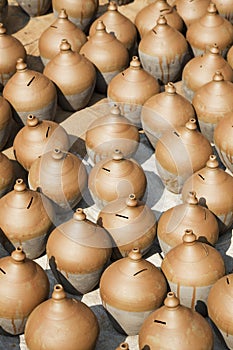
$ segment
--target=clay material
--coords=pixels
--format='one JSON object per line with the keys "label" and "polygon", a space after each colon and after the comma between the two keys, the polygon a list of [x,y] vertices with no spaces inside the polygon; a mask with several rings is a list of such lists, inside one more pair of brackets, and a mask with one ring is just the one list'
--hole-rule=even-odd
{"label": "clay material", "polygon": [[0,150],[4,150],[3,149],[7,142],[10,135],[12,124],[12,115],[11,108],[10,104],[6,101],[6,99],[1,96],[0,97]]}
{"label": "clay material", "polygon": [[16,0],[18,4],[28,15],[32,17],[44,15],[49,9],[52,3],[52,1],[50,0],[42,0],[44,1],[36,0]]}
{"label": "clay material", "polygon": [[13,185],[15,178],[15,174],[13,164],[11,160],[4,154],[1,151],[0,154],[0,197],[1,197],[9,191],[10,191],[13,186]]}

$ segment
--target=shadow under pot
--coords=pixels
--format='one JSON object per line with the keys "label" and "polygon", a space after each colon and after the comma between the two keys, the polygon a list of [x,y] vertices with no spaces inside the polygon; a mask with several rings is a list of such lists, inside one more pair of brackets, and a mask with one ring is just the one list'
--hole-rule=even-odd
{"label": "shadow under pot", "polygon": [[10,105],[4,97],[0,96],[0,150],[3,150],[8,140],[11,135],[13,121],[12,118],[11,106]]}

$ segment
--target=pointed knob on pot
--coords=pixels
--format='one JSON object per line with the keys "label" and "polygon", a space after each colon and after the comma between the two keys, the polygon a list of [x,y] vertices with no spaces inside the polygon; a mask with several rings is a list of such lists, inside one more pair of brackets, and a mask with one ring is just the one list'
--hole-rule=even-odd
{"label": "pointed knob on pot", "polygon": [[60,149],[57,148],[53,150],[52,154],[52,158],[56,160],[61,160],[63,157],[64,159],[65,153],[60,150]]}
{"label": "pointed knob on pot", "polygon": [[157,25],[162,26],[167,24],[167,21],[164,15],[160,15],[157,22]]}
{"label": "pointed knob on pot", "polygon": [[185,127],[189,130],[196,130],[197,128],[196,119],[194,118],[190,118],[189,120],[185,125]]}
{"label": "pointed knob on pot", "polygon": [[174,95],[176,93],[176,89],[175,85],[171,82],[168,82],[167,86],[166,84],[165,87],[165,92],[170,95]]}
{"label": "pointed knob on pot", "polygon": [[6,33],[6,29],[3,25],[3,23],[0,23],[0,35],[4,35]]}
{"label": "pointed knob on pot", "polygon": [[134,248],[129,252],[128,257],[131,261],[139,262],[137,261],[140,261],[142,258],[142,254],[140,253],[140,249],[138,248]]}
{"label": "pointed knob on pot", "polygon": [[67,39],[62,39],[60,46],[60,49],[61,53],[66,53],[68,50],[68,52],[71,51],[71,46],[69,42],[68,43]]}
{"label": "pointed knob on pot", "polygon": [[131,61],[130,64],[130,68],[137,70],[141,69],[141,64],[138,57],[137,56],[133,56]]}
{"label": "pointed knob on pot", "polygon": [[129,350],[129,346],[128,343],[124,342],[120,344],[116,349],[117,350]]}
{"label": "pointed knob on pot", "polygon": [[36,126],[40,123],[39,119],[35,116],[30,114],[27,118],[27,126],[31,127],[35,127]]}
{"label": "pointed knob on pot", "polygon": [[97,33],[101,33],[106,32],[106,27],[103,22],[102,20],[98,20],[96,26],[96,31]]}
{"label": "pointed knob on pot", "polygon": [[198,200],[196,196],[196,192],[194,191],[189,191],[188,195],[186,199],[186,203],[190,204],[191,205],[196,205],[198,204]]}
{"label": "pointed knob on pot", "polygon": [[59,19],[68,19],[68,16],[65,9],[61,9],[58,16]]}
{"label": "pointed knob on pot", "polygon": [[197,237],[193,232],[191,229],[187,229],[186,231],[185,229],[185,233],[183,237],[183,243],[190,245],[194,244],[196,242],[197,238]]}
{"label": "pointed knob on pot", "polygon": [[220,71],[216,71],[213,77],[213,81],[217,81],[216,82],[220,81],[224,81],[224,77],[222,73]]}
{"label": "pointed knob on pot", "polygon": [[110,1],[108,7],[108,11],[117,11],[117,5],[115,1]]}
{"label": "pointed knob on pot", "polygon": [[17,247],[11,254],[11,256],[14,261],[14,262],[19,263],[24,262],[26,258],[26,255],[23,250],[21,246]]}
{"label": "pointed knob on pot", "polygon": [[55,301],[59,301],[64,299],[66,298],[66,294],[64,290],[62,285],[60,284],[56,284],[54,287],[52,295],[52,299]]}
{"label": "pointed knob on pot", "polygon": [[167,295],[167,296],[164,301],[164,304],[167,309],[172,311],[173,310],[177,308],[180,304],[180,302],[178,298],[176,297],[174,292],[169,292]]}
{"label": "pointed knob on pot", "polygon": [[219,163],[218,163],[216,155],[210,155],[209,159],[206,164],[207,167],[213,169],[215,169],[219,167]]}
{"label": "pointed knob on pot", "polygon": [[122,160],[124,158],[122,152],[118,149],[116,149],[113,154],[112,158],[113,160],[118,161]]}
{"label": "pointed knob on pot", "polygon": [[17,72],[25,72],[23,71],[27,70],[27,65],[24,61],[23,58],[19,58],[18,60],[17,58],[16,68]]}
{"label": "pointed knob on pot", "polygon": [[208,14],[212,15],[216,15],[218,12],[215,4],[211,2],[210,3],[207,9]]}
{"label": "pointed knob on pot", "polygon": [[84,221],[86,219],[86,215],[83,210],[82,208],[78,208],[75,212],[73,216],[73,219],[77,221]]}
{"label": "pointed knob on pot", "polygon": [[14,186],[14,190],[18,192],[22,192],[26,190],[27,188],[25,182],[24,183],[23,179],[17,179]]}
{"label": "pointed knob on pot", "polygon": [[136,207],[138,203],[138,199],[137,201],[135,194],[130,194],[126,201],[126,205],[130,207]]}
{"label": "pointed knob on pot", "polygon": [[113,114],[115,117],[116,115],[121,116],[120,108],[116,105],[115,104],[112,108],[111,106],[110,113]]}
{"label": "pointed knob on pot", "polygon": [[209,48],[209,52],[212,54],[216,55],[220,53],[218,45],[216,43],[214,44]]}

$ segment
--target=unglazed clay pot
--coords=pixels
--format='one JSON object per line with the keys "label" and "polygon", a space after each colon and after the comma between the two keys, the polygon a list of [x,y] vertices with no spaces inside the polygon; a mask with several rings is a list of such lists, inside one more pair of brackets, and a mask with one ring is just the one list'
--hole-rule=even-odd
{"label": "unglazed clay pot", "polygon": [[65,110],[72,111],[76,111],[86,107],[92,96],[96,81],[96,71],[94,65],[82,55],[72,50],[69,42],[65,39],[63,39],[60,46],[60,51],[46,66],[43,73],[57,86],[58,98],[58,104]]}
{"label": "unglazed clay pot", "polygon": [[67,350],[94,350],[99,333],[99,328],[98,321],[95,315],[89,307],[81,301],[71,298],[66,297],[66,294],[60,284],[55,284],[52,297],[35,308],[28,318],[25,329],[25,339],[28,349],[33,350],[37,350],[43,347],[47,350],[64,350],[64,345]]}
{"label": "unglazed clay pot", "polygon": [[218,222],[213,213],[208,209],[198,204],[198,200],[196,196],[195,192],[189,192],[187,197],[185,203],[177,205],[169,209],[162,214],[158,222],[157,234],[160,246],[165,255],[174,247],[181,243],[184,232],[187,227],[197,233],[196,235],[198,240],[214,245],[217,242],[219,234]]}
{"label": "unglazed clay pot", "polygon": [[5,28],[1,22],[0,25],[0,53],[1,57],[0,66],[0,84],[4,86],[12,75],[15,73],[16,69],[16,63],[18,58],[21,57],[24,59],[26,58],[26,51],[23,45],[18,39],[13,36],[7,34]]}
{"label": "unglazed clay pot", "polygon": [[111,156],[119,144],[121,145],[121,150],[126,157],[130,157],[134,155],[138,148],[139,142],[140,141],[138,129],[127,120],[124,116],[120,114],[120,108],[116,105],[111,108],[109,113],[93,121],[89,126],[86,132],[85,142],[87,152],[91,160],[95,164],[99,162],[99,161],[107,158]]}
{"label": "unglazed clay pot", "polygon": [[108,85],[112,78],[122,71],[128,66],[129,60],[129,55],[127,50],[123,44],[116,38],[111,34],[106,32],[106,28],[102,20],[98,20],[95,29],[96,31],[82,47],[80,53],[86,57],[96,66],[97,72],[96,90],[101,93],[106,93]]}
{"label": "unglazed clay pot", "polygon": [[1,96],[0,97],[0,150],[2,150],[6,144],[10,135],[12,123],[12,114],[10,105],[6,100],[6,99]]}
{"label": "unglazed clay pot", "polygon": [[214,283],[225,274],[225,268],[223,258],[219,252],[208,244],[198,241],[196,236],[192,230],[186,230],[183,238],[183,242],[170,250],[165,256],[162,262],[161,268],[169,284],[171,291],[176,293],[182,304],[193,309],[198,306],[199,301],[206,303],[209,292]]}
{"label": "unglazed clay pot", "polygon": [[32,17],[44,15],[49,9],[52,3],[52,1],[50,0],[42,0],[44,1],[36,0],[16,0],[18,4],[28,15]]}
{"label": "unglazed clay pot", "polygon": [[203,55],[195,57],[188,62],[185,66],[182,73],[182,89],[184,93],[186,98],[190,101],[192,101],[194,94],[200,87],[209,82],[213,80],[213,77],[216,71],[221,72],[225,80],[233,81],[233,71],[231,67],[225,59],[220,54],[218,46],[214,43]]}
{"label": "unglazed clay pot", "polygon": [[54,57],[60,52],[60,46],[62,39],[68,40],[71,45],[72,51],[79,52],[81,47],[87,40],[87,38],[83,31],[68,19],[68,16],[65,9],[61,9],[58,15],[58,17],[41,35],[38,42],[38,46],[40,54],[41,59],[44,65],[45,65]]}
{"label": "unglazed clay pot", "polygon": [[184,182],[196,171],[204,167],[212,152],[212,148],[209,142],[197,129],[196,119],[192,118],[184,126],[176,127],[176,129],[168,131],[160,138],[156,145],[155,153],[156,167],[158,172],[165,187],[170,191],[176,193],[180,193],[182,189]]}
{"label": "unglazed clay pot", "polygon": [[223,233],[226,229],[232,225],[233,221],[233,199],[232,195],[233,181],[233,177],[220,168],[217,160],[215,155],[211,155],[207,162],[205,167],[194,173],[185,183],[182,190],[182,195],[183,199],[187,198],[188,191],[195,191],[197,196],[198,200],[216,215],[219,220],[219,225],[220,233]]}
{"label": "unglazed clay pot", "polygon": [[193,98],[192,103],[195,109],[198,119],[201,131],[207,137],[210,142],[213,142],[213,136],[214,130],[217,124],[224,116],[230,112],[233,112],[233,101],[232,97],[233,93],[233,83],[229,81],[225,80],[221,72],[216,71],[211,82],[205,84],[198,89],[195,93]]}
{"label": "unglazed clay pot", "polygon": [[216,6],[219,14],[223,17],[229,21],[233,24],[233,5],[231,0],[223,0],[225,1],[219,0],[212,0],[213,4],[214,2]]}
{"label": "unglazed clay pot", "polygon": [[175,3],[178,14],[181,16],[185,23],[187,27],[194,22],[206,14],[207,9],[210,2],[210,0],[176,0]]}
{"label": "unglazed clay pot", "polygon": [[138,49],[139,55],[143,68],[153,76],[160,81],[161,84],[166,84],[170,81],[173,82],[180,79],[181,73],[184,66],[190,58],[188,44],[184,36],[177,30],[168,25],[166,18],[162,15],[160,15],[155,27],[142,37]]}
{"label": "unglazed clay pot", "polygon": [[230,65],[232,68],[233,70],[233,45],[232,45],[227,54],[227,60]]}
{"label": "unglazed clay pot", "polygon": [[69,210],[75,207],[82,198],[82,194],[87,184],[87,173],[84,165],[79,157],[69,152],[65,152],[56,148],[52,151],[47,152],[33,162],[30,168],[28,179],[30,188],[34,190],[40,189],[45,195],[58,205],[57,209],[59,212],[59,207],[63,210]]}
{"label": "unglazed clay pot", "polygon": [[140,350],[158,350],[156,349],[165,350],[185,350],[189,349],[202,350],[213,350],[214,344],[214,339],[212,330],[208,322],[197,312],[180,304],[180,302],[173,292],[169,292],[164,302],[164,305],[153,312],[144,322],[139,333],[139,346]]}
{"label": "unglazed clay pot", "polygon": [[46,240],[51,228],[54,216],[54,214],[51,202],[43,194],[28,189],[22,179],[17,179],[13,190],[3,196],[0,200],[1,211],[0,212],[0,226],[6,236],[15,247],[21,245],[28,258],[34,259],[40,256],[45,250]]}
{"label": "unglazed clay pot", "polygon": [[221,119],[218,123],[214,131],[214,139],[215,147],[221,160],[226,167],[233,173],[233,142],[232,144],[233,136],[233,112]]}
{"label": "unglazed clay pot", "polygon": [[129,254],[128,257],[123,258],[111,264],[103,273],[100,280],[100,294],[103,306],[107,312],[107,313],[115,328],[121,333],[130,335],[134,335],[138,334],[140,327],[149,314],[161,305],[167,292],[167,286],[165,278],[159,269],[150,262],[143,259],[138,248],[134,248]]}
{"label": "unglazed clay pot", "polygon": [[98,215],[98,223],[108,231],[112,239],[113,250],[112,259],[118,259],[127,256],[134,247],[138,247],[142,255],[146,254],[153,244],[156,234],[156,219],[153,212],[145,203],[138,201],[134,194],[130,194],[127,199],[121,198],[105,206]]}
{"label": "unglazed clay pot", "polygon": [[0,197],[1,197],[11,190],[12,187],[15,179],[15,176],[13,164],[12,162],[6,155],[1,152],[0,153]]}
{"label": "unglazed clay pot", "polygon": [[74,214],[72,219],[60,225],[53,230],[49,237],[46,248],[47,253],[50,263],[51,268],[58,281],[62,283],[65,289],[69,290],[69,285],[65,282],[67,281],[71,284],[75,291],[83,294],[91,291],[98,283],[101,275],[109,260],[111,253],[111,241],[105,229],[87,219],[85,214],[82,209],[78,208]]}
{"label": "unglazed clay pot", "polygon": [[49,281],[47,276],[43,269],[35,262],[27,258],[21,247],[17,247],[12,253],[11,256],[4,257],[0,259],[0,267],[1,271],[0,278],[0,323],[1,329],[13,335],[23,333],[28,316],[36,306],[48,298],[49,292]]}
{"label": "unglazed clay pot", "polygon": [[5,23],[7,19],[8,13],[8,0],[0,0],[0,23],[6,24]]}
{"label": "unglazed clay pot", "polygon": [[99,209],[101,209],[110,202],[120,198],[125,198],[132,193],[135,193],[136,198],[141,199],[145,193],[147,182],[145,174],[139,163],[132,159],[124,158],[123,154],[117,149],[112,156],[97,163],[92,169],[89,175],[88,186],[93,199]]}
{"label": "unglazed clay pot", "polygon": [[18,58],[16,66],[16,72],[8,81],[3,90],[3,95],[11,104],[14,110],[15,118],[26,124],[27,117],[30,113],[36,115],[38,119],[54,119],[57,105],[57,94],[55,85],[53,84],[51,80],[41,73],[27,68],[27,65],[22,58]]}
{"label": "unglazed clay pot", "polygon": [[211,289],[207,300],[208,312],[209,316],[216,326],[221,333],[227,345],[227,348],[233,350],[233,332],[232,319],[233,315],[232,311],[233,293],[233,275],[232,273],[223,277],[216,282]]}
{"label": "unglazed clay pot", "polygon": [[196,56],[203,54],[206,50],[208,48],[215,43],[217,44],[223,57],[226,57],[226,55],[233,42],[233,27],[231,23],[222,17],[218,14],[217,9],[214,3],[210,3],[207,9],[206,14],[196,21],[189,26],[186,35],[187,40],[191,46],[195,57]]}
{"label": "unglazed clay pot", "polygon": [[128,343],[124,342],[120,344],[115,350],[129,350],[129,346]]}
{"label": "unglazed clay pot", "polygon": [[69,17],[70,21],[71,21],[81,29],[86,30],[93,19],[97,11],[99,5],[99,1],[97,0],[52,0],[52,4],[54,15],[57,16],[60,11],[65,8]]}
{"label": "unglazed clay pot", "polygon": [[[133,57],[128,68],[122,72],[116,75],[110,82],[108,86],[107,93],[108,99],[110,103],[117,103],[119,106],[123,115],[138,127],[141,127],[141,121],[140,117],[142,106],[150,97],[160,92],[160,87],[158,81],[150,74],[143,69],[137,56],[133,56]],[[129,92],[126,94],[125,92]]]}
{"label": "unglazed clay pot", "polygon": [[144,104],[142,108],[141,116],[141,120],[144,131],[150,142],[155,149],[156,144],[160,137],[167,131],[185,125],[191,118],[195,118],[195,112],[193,107],[189,101],[181,95],[177,93],[175,85],[170,81],[165,87],[165,91],[155,95],[149,98]]}

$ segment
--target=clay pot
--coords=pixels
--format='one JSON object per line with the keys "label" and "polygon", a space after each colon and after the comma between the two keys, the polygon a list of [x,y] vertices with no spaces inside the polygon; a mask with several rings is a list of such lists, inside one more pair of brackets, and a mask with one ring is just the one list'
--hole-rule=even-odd
{"label": "clay pot", "polygon": [[54,149],[56,146],[65,151],[69,150],[70,144],[69,137],[67,133],[63,127],[57,123],[52,121],[44,120],[40,120],[36,117],[30,114],[27,118],[27,124],[21,129],[19,131],[15,137],[13,144],[13,150],[16,160],[28,171],[32,165],[33,161],[43,154]]}
{"label": "clay pot", "polygon": [[97,163],[90,172],[88,182],[88,186],[93,199],[98,208],[101,209],[110,202],[120,198],[125,198],[134,192],[136,198],[141,199],[145,193],[147,182],[145,174],[139,163],[132,159],[124,158],[123,154],[117,149],[112,156]]}
{"label": "clay pot", "polygon": [[197,312],[180,304],[180,302],[173,292],[169,292],[163,306],[162,306],[156,310],[145,320],[139,333],[139,346],[140,350],[146,349],[155,350],[159,349],[164,350],[172,349],[175,350],[187,350],[187,345],[189,349],[202,350],[213,350],[214,344],[214,339],[212,330],[208,322]]}
{"label": "clay pot", "polygon": [[156,218],[152,210],[147,205],[142,202],[138,201],[134,194],[130,194],[127,199],[124,198],[120,198],[112,203],[110,203],[104,207],[98,216],[98,223],[107,230],[111,237],[112,238],[113,250],[112,258],[115,260],[127,256],[132,249],[136,246],[139,248],[142,255],[146,254],[153,244],[156,234]]}
{"label": "clay pot", "polygon": [[18,58],[21,57],[24,59],[26,58],[26,53],[25,49],[23,45],[18,39],[11,35],[8,35],[5,28],[1,22],[0,25],[0,53],[1,57],[0,68],[0,84],[4,86],[5,86],[10,77],[15,73],[16,69],[16,63]]}
{"label": "clay pot", "polygon": [[0,23],[6,24],[5,23],[7,19],[8,13],[8,0],[0,0]]}
{"label": "clay pot", "polygon": [[20,122],[26,124],[27,117],[30,113],[36,115],[38,119],[42,120],[45,119],[49,119],[53,120],[55,116],[57,103],[57,94],[55,85],[46,76],[39,72],[27,68],[27,65],[22,58],[18,58],[16,66],[16,72],[8,81],[3,90],[3,95],[13,107],[15,118]]}
{"label": "clay pot", "polygon": [[208,308],[208,312],[209,316],[216,326],[221,333],[226,343],[228,349],[233,349],[233,341],[232,312],[232,307],[231,309],[233,292],[232,288],[233,280],[233,275],[232,273],[223,277],[216,282],[211,289],[208,298],[207,302]]}
{"label": "clay pot", "polygon": [[227,54],[227,60],[233,70],[233,47],[232,45]]}
{"label": "clay pot", "polygon": [[11,256],[4,257],[0,259],[1,276],[0,281],[1,290],[0,295],[0,307],[1,329],[10,334],[15,335],[23,333],[27,319],[29,315],[35,307],[48,298],[49,292],[49,281],[47,276],[43,269],[35,262],[27,258],[21,247],[17,247],[12,253]]}
{"label": "clay pot", "polygon": [[[133,57],[128,68],[114,77],[110,82],[108,86],[107,93],[108,99],[110,103],[117,103],[119,106],[123,115],[138,127],[141,128],[141,118],[140,118],[142,106],[150,97],[160,92],[160,87],[157,80],[150,74],[143,69],[137,56],[133,56]],[[131,92],[126,94],[125,91]]]}
{"label": "clay pot", "polygon": [[173,82],[180,79],[181,73],[184,66],[190,58],[188,44],[184,36],[180,32],[168,25],[166,18],[161,14],[155,27],[142,37],[138,49],[139,55],[143,68],[158,80],[162,84],[166,84],[170,81]]}
{"label": "clay pot", "polygon": [[87,38],[83,31],[68,19],[68,16],[65,9],[61,9],[58,15],[58,17],[41,35],[38,42],[38,46],[40,54],[41,59],[44,65],[45,65],[54,57],[60,52],[60,45],[63,38],[67,39],[71,45],[72,51],[79,52],[81,47],[87,40]]}
{"label": "clay pot", "polygon": [[124,342],[120,344],[115,350],[129,350],[129,346],[128,343]]}
{"label": "clay pot", "polygon": [[115,328],[121,333],[130,335],[134,335],[138,334],[140,327],[149,314],[161,305],[167,292],[166,280],[160,270],[150,262],[143,259],[138,248],[134,248],[125,259],[123,258],[111,264],[103,273],[100,280],[100,294],[103,306],[107,312],[107,313]]}
{"label": "clay pot", "polygon": [[0,153],[0,197],[1,197],[11,190],[12,187],[15,179],[15,176],[13,164],[12,162],[6,155],[1,152]]}
{"label": "clay pot", "polygon": [[216,126],[214,133],[214,139],[215,147],[221,160],[226,167],[233,173],[233,142],[232,144],[233,136],[233,127],[232,129],[233,121],[233,112],[228,115],[222,118]]}
{"label": "clay pot", "polygon": [[206,303],[209,292],[214,283],[225,274],[225,268],[223,258],[219,252],[208,244],[198,241],[196,236],[191,229],[185,231],[183,238],[183,242],[170,250],[166,255],[162,262],[161,268],[169,284],[171,291],[175,292],[184,306],[190,307],[194,310],[200,301]]}
{"label": "clay pot", "polygon": [[70,21],[71,21],[81,29],[86,30],[93,19],[98,9],[99,4],[99,0],[52,0],[52,5],[54,14],[57,18],[59,12],[63,9],[65,8],[69,17]]}
{"label": "clay pot", "polygon": [[119,144],[121,145],[121,149],[123,153],[126,157],[130,157],[134,155],[138,148],[139,142],[140,141],[138,129],[128,121],[125,117],[120,114],[120,109],[116,105],[111,108],[109,113],[93,121],[89,126],[86,132],[85,142],[87,153],[94,164],[98,163],[99,161],[107,158],[111,156]]}
{"label": "clay pot", "polygon": [[233,24],[233,5],[231,0],[223,0],[225,1],[219,0],[212,0],[213,4],[214,2],[216,6],[219,14],[223,17],[229,21]]}
{"label": "clay pot", "polygon": [[42,346],[46,348],[46,350],[64,350],[64,343],[66,348],[66,349],[73,350],[94,350],[99,333],[99,328],[98,321],[94,313],[87,305],[80,301],[75,299],[66,297],[63,287],[59,284],[56,284],[53,290],[52,297],[35,308],[28,318],[25,329],[25,339],[27,346],[30,350],[39,350]]}
{"label": "clay pot", "polygon": [[205,167],[194,173],[185,183],[182,190],[182,197],[186,198],[189,191],[195,191],[199,201],[216,215],[219,220],[219,227],[220,233],[223,233],[226,229],[232,225],[233,221],[233,197],[228,194],[232,192],[233,181],[233,177],[220,168],[217,160],[215,155],[211,155]]}
{"label": "clay pot", "polygon": [[106,32],[106,28],[102,20],[98,20],[95,29],[96,31],[82,47],[80,53],[86,57],[96,66],[97,72],[96,90],[101,93],[105,94],[107,90],[107,87],[112,78],[122,71],[128,66],[129,60],[129,56],[127,50],[122,43],[111,34]]}
{"label": "clay pot", "polygon": [[155,95],[148,99],[144,104],[142,108],[141,117],[142,125],[146,135],[148,138],[152,146],[155,148],[156,144],[159,139],[165,132],[176,128],[185,125],[191,118],[195,118],[195,112],[193,107],[189,101],[181,95],[177,93],[175,85],[170,81],[165,87],[165,91]]}
{"label": "clay pot", "polygon": [[191,102],[194,96],[194,94],[200,87],[209,82],[213,80],[213,77],[216,71],[221,72],[225,80],[233,81],[233,71],[231,67],[224,58],[220,54],[218,46],[214,44],[206,51],[203,55],[195,57],[188,62],[185,66],[182,73],[182,89],[184,93],[186,98]]}
{"label": "clay pot", "polygon": [[72,51],[70,43],[65,39],[63,39],[60,46],[60,53],[55,56],[46,66],[44,70],[44,75],[48,77],[57,86],[58,98],[58,103],[64,110],[71,111],[76,111],[86,107],[92,96],[96,81],[96,73],[95,68],[91,62],[82,55],[77,52]]}
{"label": "clay pot", "polygon": [[178,14],[181,16],[187,27],[189,27],[191,24],[205,15],[210,2],[210,0],[176,0],[175,3]]}
{"label": "clay pot", "polygon": [[174,130],[167,131],[159,140],[156,146],[155,153],[156,167],[158,172],[165,187],[170,191],[176,193],[180,193],[182,189],[184,182],[196,171],[204,167],[212,152],[212,148],[209,142],[197,129],[196,119],[192,118],[183,126],[178,127]]}
{"label": "clay pot", "polygon": [[151,3],[146,6],[139,11],[136,16],[135,20],[135,24],[139,32],[141,38],[147,33],[154,28],[155,24],[158,19],[160,15],[164,15],[167,21],[167,24],[181,32],[183,31],[184,24],[182,19],[175,9],[174,7],[170,6],[166,0],[158,0]]}
{"label": "clay pot", "polygon": [[6,144],[10,135],[12,123],[12,114],[10,105],[6,100],[6,99],[1,96],[0,97],[0,150],[2,150]]}
{"label": "clay pot", "polygon": [[[233,42],[233,27],[231,23],[222,17],[218,14],[217,9],[214,3],[210,3],[207,9],[206,14],[196,21],[189,26],[187,30],[186,36],[187,40],[191,46],[194,56],[198,56],[204,53],[213,43],[217,44],[220,50],[223,57],[226,57],[227,52],[231,46]],[[202,34],[205,33],[205,35]]]}
{"label": "clay pot", "polygon": [[216,71],[211,82],[207,83],[199,88],[195,93],[193,98],[192,103],[195,109],[198,119],[201,131],[207,138],[211,142],[213,142],[213,136],[214,130],[217,124],[224,116],[230,112],[233,112],[233,101],[232,97],[233,91],[233,83],[229,81],[225,80],[221,72]]}
{"label": "clay pot", "polygon": [[198,240],[214,245],[217,242],[219,234],[218,222],[213,213],[208,209],[198,204],[198,200],[196,196],[195,192],[189,192],[187,197],[184,203],[174,206],[162,213],[158,222],[157,234],[160,246],[165,255],[174,247],[181,243],[184,232],[187,227],[197,233],[196,235]]}
{"label": "clay pot", "polygon": [[32,17],[39,16],[46,14],[50,7],[52,3],[52,1],[50,0],[43,0],[42,2],[39,0],[32,0],[34,1],[28,0],[16,0],[18,4],[28,15]]}

